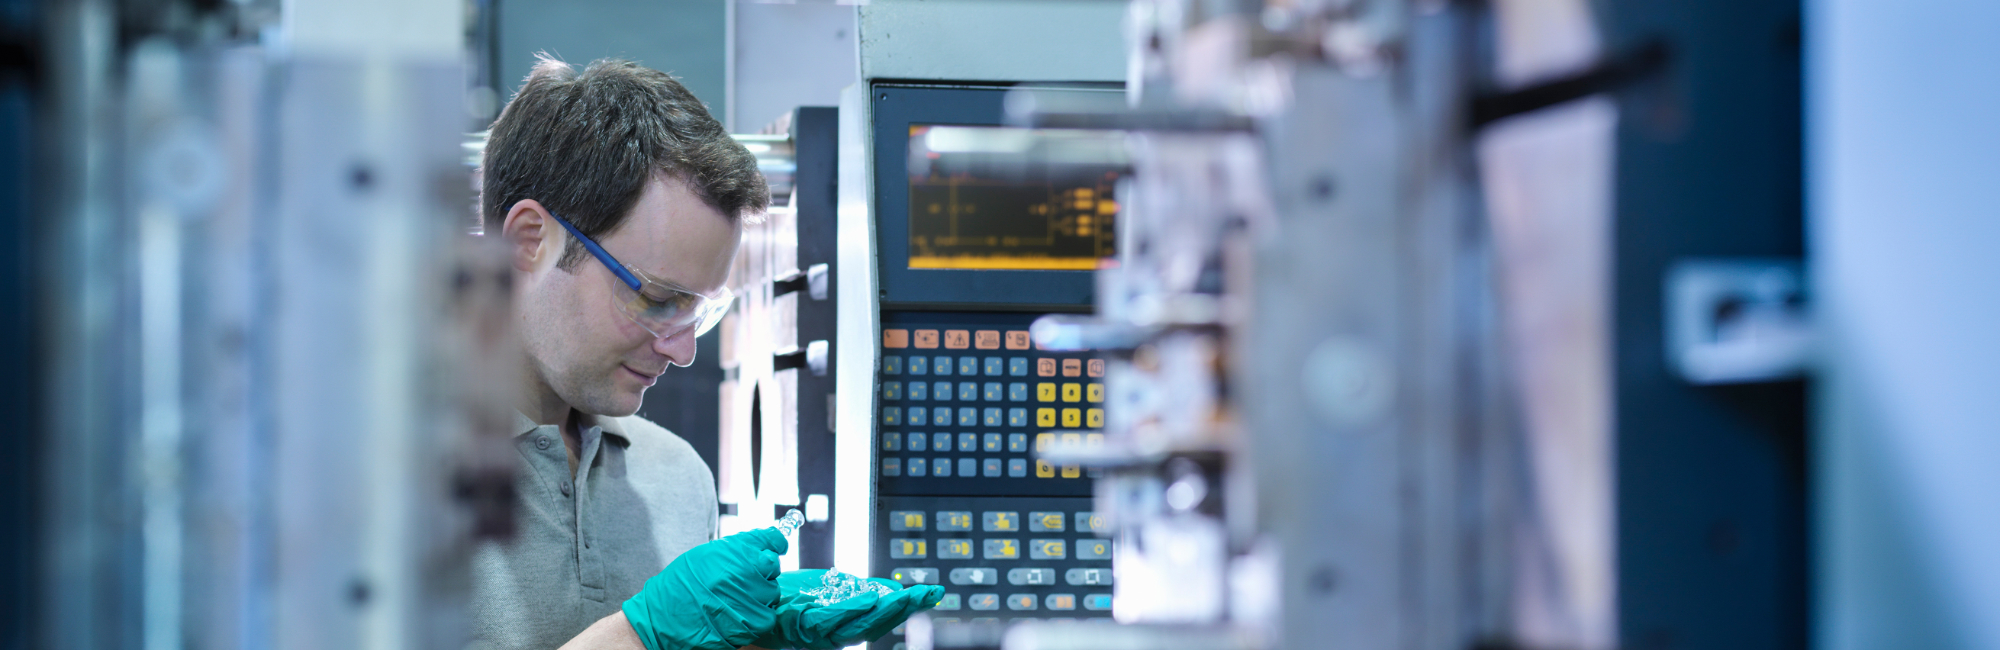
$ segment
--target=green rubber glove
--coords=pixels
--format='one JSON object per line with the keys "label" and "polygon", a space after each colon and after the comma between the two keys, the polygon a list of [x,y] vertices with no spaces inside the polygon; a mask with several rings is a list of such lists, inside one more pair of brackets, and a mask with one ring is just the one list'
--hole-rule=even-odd
{"label": "green rubber glove", "polygon": [[761,528],[710,541],[683,553],[622,605],[627,619],[648,650],[734,650],[771,631],[776,621],[776,607],[779,601],[779,558],[790,546],[782,533],[773,528]]}
{"label": "green rubber glove", "polygon": [[862,580],[843,573],[815,569],[783,573],[778,579],[780,598],[775,629],[754,641],[757,646],[770,649],[831,650],[879,638],[917,612],[936,605],[943,595],[942,587],[924,586],[903,589],[897,582],[881,579]]}

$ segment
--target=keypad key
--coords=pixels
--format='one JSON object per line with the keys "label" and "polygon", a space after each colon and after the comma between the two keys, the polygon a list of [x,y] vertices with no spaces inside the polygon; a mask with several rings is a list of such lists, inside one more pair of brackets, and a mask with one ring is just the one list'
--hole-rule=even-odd
{"label": "keypad key", "polygon": [[973,477],[978,476],[978,470],[977,459],[971,458],[960,458],[958,461],[958,475],[962,477]]}
{"label": "keypad key", "polygon": [[1007,399],[1010,401],[1026,401],[1028,398],[1029,390],[1027,382],[1010,382],[1007,387]]}
{"label": "keypad key", "polygon": [[992,560],[1018,560],[1020,555],[1019,541],[1015,539],[987,539],[982,541],[982,558]]}
{"label": "keypad key", "polygon": [[1005,332],[1005,347],[1010,350],[1026,350],[1030,348],[1031,342],[1030,333],[1025,330],[1010,330]]}
{"label": "keypad key", "polygon": [[1074,519],[1074,527],[1078,532],[1097,533],[1105,531],[1102,517],[1090,511],[1075,512]]}
{"label": "keypad key", "polygon": [[931,392],[935,399],[941,401],[953,400],[954,395],[952,382],[938,381],[940,382],[932,382]]}
{"label": "keypad key", "polygon": [[931,422],[932,426],[950,426],[952,422],[952,410],[948,407],[937,407],[932,410],[932,415]]}
{"label": "keypad key", "polygon": [[1002,426],[1003,418],[1003,409],[998,407],[987,407],[982,409],[982,425],[988,427],[992,427],[996,428]]}
{"label": "keypad key", "polygon": [[932,450],[939,452],[947,452],[952,451],[954,447],[952,434],[944,432],[932,433]]}
{"label": "keypad key", "polygon": [[968,330],[946,330],[944,334],[944,343],[946,348],[951,349],[964,349],[970,346],[971,340],[970,334]]}
{"label": "keypad key", "polygon": [[979,391],[980,389],[978,382],[961,382],[958,384],[957,397],[959,401],[977,401],[980,397]]}
{"label": "keypad key", "polygon": [[1007,410],[1006,426],[1011,427],[1023,427],[1027,426],[1028,417],[1026,408],[1022,407],[1012,407]]}
{"label": "keypad key", "polygon": [[1081,467],[1078,465],[1064,465],[1061,469],[1061,474],[1062,478],[1070,479],[1079,478],[1081,475]]}
{"label": "keypad key", "polygon": [[1062,359],[1062,375],[1066,377],[1077,377],[1082,375],[1082,361],[1079,359]]}
{"label": "keypad key", "polygon": [[935,610],[946,611],[956,611],[962,609],[961,594],[944,594],[934,608]]}
{"label": "keypad key", "polygon": [[902,464],[900,458],[883,458],[881,461],[881,471],[883,476],[888,477],[900,476],[902,472]]}
{"label": "keypad key", "polygon": [[894,406],[886,406],[882,408],[882,424],[886,426],[898,426],[902,424],[902,408]]}
{"label": "keypad key", "polygon": [[907,475],[913,477],[922,477],[928,475],[928,466],[927,459],[923,458],[909,458],[906,463],[907,469]]}
{"label": "keypad key", "polygon": [[882,373],[886,375],[901,375],[903,366],[903,357],[899,356],[885,356],[882,360]]}
{"label": "keypad key", "polygon": [[979,409],[975,407],[960,407],[958,410],[958,426],[963,427],[974,427],[978,426],[979,418]]}
{"label": "keypad key", "polygon": [[1065,571],[1065,582],[1070,585],[1079,586],[1109,585],[1113,584],[1113,577],[1111,569],[1089,568],[1073,568]]}
{"label": "keypad key", "polygon": [[921,356],[913,356],[908,358],[908,370],[910,375],[928,375],[929,358]]}
{"label": "keypad key", "polygon": [[1016,532],[1019,527],[1019,513],[1007,511],[989,511],[982,513],[982,530],[986,532]]}
{"label": "keypad key", "polygon": [[883,434],[881,450],[887,452],[900,451],[902,447],[903,434],[899,432],[889,432]]}
{"label": "keypad key", "polygon": [[908,446],[908,450],[920,452],[928,450],[928,435],[920,432],[911,432],[907,434]]}
{"label": "keypad key", "polygon": [[1037,609],[1038,600],[1034,594],[1015,594],[1007,596],[1007,608],[1014,611],[1031,611]]}
{"label": "keypad key", "polygon": [[972,541],[967,539],[941,539],[936,541],[937,545],[937,558],[942,559],[972,559]]}
{"label": "keypad key", "polygon": [[1042,402],[1054,402],[1057,398],[1058,384],[1051,382],[1041,382],[1036,385],[1036,400]]}
{"label": "keypad key", "polygon": [[1047,609],[1054,610],[1074,610],[1076,606],[1076,596],[1073,594],[1050,594],[1044,597],[1044,604]]}
{"label": "keypad key", "polygon": [[1082,400],[1082,389],[1080,384],[1074,383],[1065,383],[1061,385],[1061,401],[1073,403]]}
{"label": "keypad key", "polygon": [[1008,359],[1008,370],[1007,374],[1010,376],[1026,376],[1028,373],[1028,359],[1024,357],[1013,357]]}
{"label": "keypad key", "polygon": [[906,586],[919,585],[933,585],[938,584],[939,576],[939,570],[935,568],[923,567],[901,567],[892,569],[890,578]]}
{"label": "keypad key", "polygon": [[968,511],[939,511],[935,513],[937,530],[947,532],[959,532],[972,530],[972,513]]}
{"label": "keypad key", "polygon": [[1083,604],[1086,610],[1101,611],[1109,611],[1112,607],[1112,596],[1109,594],[1091,594],[1083,596]]}
{"label": "keypad key", "polygon": [[882,383],[882,395],[884,400],[901,400],[903,393],[902,389],[903,383],[899,381],[888,381]]}
{"label": "keypad key", "polygon": [[891,531],[922,531],[926,530],[924,511],[891,511],[888,516]]}
{"label": "keypad key", "polygon": [[1045,511],[1030,512],[1028,517],[1029,531],[1034,532],[1063,532],[1065,528],[1065,513]]}
{"label": "keypad key", "polygon": [[1055,478],[1055,469],[1053,465],[1044,460],[1035,459],[1035,473],[1038,478]]}
{"label": "keypad key", "polygon": [[955,585],[997,585],[998,571],[993,568],[956,568],[949,571],[949,581]]}
{"label": "keypad key", "polygon": [[1062,426],[1069,428],[1080,427],[1082,424],[1082,416],[1081,409],[1073,408],[1066,408],[1061,410],[1061,418]]}
{"label": "keypad key", "polygon": [[995,477],[1000,477],[1002,474],[1002,459],[994,458],[986,458],[981,461],[981,476],[990,478]]}
{"label": "keypad key", "polygon": [[1101,377],[1105,376],[1105,361],[1102,359],[1089,359],[1086,364],[1086,374],[1090,377]]}
{"label": "keypad key", "polygon": [[1057,412],[1055,408],[1038,408],[1036,411],[1036,426],[1043,427],[1052,427],[1056,426],[1057,418],[1056,416]]}
{"label": "keypad key", "polygon": [[989,453],[999,453],[1003,451],[1004,445],[1002,434],[996,433],[985,433],[983,439],[982,451]]}
{"label": "keypad key", "polygon": [[1085,410],[1085,415],[1084,426],[1090,428],[1102,428],[1104,425],[1104,414],[1103,409],[1097,408],[1091,408]]}
{"label": "keypad key", "polygon": [[986,401],[1001,401],[1004,396],[1004,384],[1000,382],[986,382],[982,385],[981,398]]}
{"label": "keypad key", "polygon": [[947,458],[933,458],[931,465],[933,477],[948,477],[952,475],[952,466],[951,459]]}
{"label": "keypad key", "polygon": [[974,341],[974,347],[977,349],[999,349],[1001,346],[1001,333],[997,330],[976,330],[973,337]]}
{"label": "keypad key", "polygon": [[935,375],[942,376],[952,375],[954,367],[953,358],[949,356],[936,356],[931,358],[931,365]]}
{"label": "keypad key", "polygon": [[1004,371],[1005,359],[1001,357],[984,357],[982,360],[982,366],[983,374],[987,376],[1001,376]]}
{"label": "keypad key", "polygon": [[927,408],[920,406],[912,406],[908,408],[908,416],[907,420],[911,426],[922,426],[927,416]]}
{"label": "keypad key", "polygon": [[1083,539],[1076,542],[1076,560],[1112,560],[1113,541],[1102,539]]}
{"label": "keypad key", "polygon": [[1021,478],[1026,476],[1026,460],[1017,458],[1008,460],[1007,469],[1007,476],[1015,478]]}
{"label": "keypad key", "polygon": [[1029,542],[1029,549],[1030,559],[1045,560],[1058,560],[1067,558],[1066,547],[1066,541],[1062,539],[1036,539]]}
{"label": "keypad key", "polygon": [[890,539],[889,544],[889,556],[894,559],[921,559],[927,557],[927,540],[921,539]]}
{"label": "keypad key", "polygon": [[957,370],[959,375],[966,376],[978,376],[980,368],[979,358],[971,356],[963,356],[958,358]]}
{"label": "keypad key", "polygon": [[1055,584],[1055,573],[1053,569],[1045,568],[1017,568],[1008,570],[1007,577],[1009,584],[1020,586],[1049,585]]}
{"label": "keypad key", "polygon": [[1094,403],[1102,403],[1104,400],[1104,386],[1100,383],[1091,383],[1086,385],[1084,393],[1086,401]]}
{"label": "keypad key", "polygon": [[971,610],[980,611],[989,611],[999,609],[999,598],[997,594],[972,594],[967,599],[967,604]]}
{"label": "keypad key", "polygon": [[1037,369],[1037,376],[1046,377],[1052,377],[1057,375],[1058,361],[1052,358],[1038,358],[1036,363]]}
{"label": "keypad key", "polygon": [[1040,433],[1035,435],[1034,444],[1034,451],[1038,454],[1047,452],[1050,447],[1055,441],[1055,434],[1049,433]]}
{"label": "keypad key", "polygon": [[964,453],[970,453],[977,452],[979,444],[978,434],[974,433],[958,433],[957,451]]}
{"label": "keypad key", "polygon": [[1027,451],[1027,436],[1023,433],[1012,433],[1007,436],[1008,442],[1008,446],[1007,450],[1011,453],[1023,453]]}
{"label": "keypad key", "polygon": [[928,400],[930,393],[929,388],[930,384],[927,382],[914,381],[909,383],[908,398],[913,401],[919,401]]}

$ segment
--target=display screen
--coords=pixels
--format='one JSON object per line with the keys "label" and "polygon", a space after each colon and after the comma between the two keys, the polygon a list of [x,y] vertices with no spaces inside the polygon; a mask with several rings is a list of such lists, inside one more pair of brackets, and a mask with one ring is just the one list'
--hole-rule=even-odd
{"label": "display screen", "polygon": [[1056,132],[986,127],[915,125],[911,127],[911,158],[909,168],[909,269],[1090,270],[1115,265],[1118,181],[1125,173],[1122,135],[1099,132]]}

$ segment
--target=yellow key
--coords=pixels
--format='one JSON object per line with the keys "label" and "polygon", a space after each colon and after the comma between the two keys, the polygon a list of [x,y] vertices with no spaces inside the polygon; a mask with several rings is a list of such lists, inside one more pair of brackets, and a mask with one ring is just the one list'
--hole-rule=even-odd
{"label": "yellow key", "polygon": [[1104,440],[1104,435],[1100,433],[1085,434],[1085,447],[1102,447]]}
{"label": "yellow key", "polygon": [[1055,476],[1054,467],[1046,461],[1037,459],[1036,462],[1036,476],[1042,478],[1051,478]]}
{"label": "yellow key", "polygon": [[1017,557],[1019,552],[1014,540],[1002,540],[1001,547],[996,559],[1013,559]]}
{"label": "yellow key", "polygon": [[1103,409],[1097,408],[1089,408],[1086,412],[1085,426],[1089,428],[1100,428],[1104,426]]}
{"label": "yellow key", "polygon": [[1062,467],[1061,473],[1063,478],[1079,478],[1081,474],[1079,465],[1066,465]]}
{"label": "yellow key", "polygon": [[1081,409],[1073,408],[1066,408],[1061,410],[1061,418],[1062,426],[1067,427],[1078,427],[1082,425]]}
{"label": "yellow key", "polygon": [[1039,408],[1036,413],[1037,425],[1043,427],[1051,427],[1056,426],[1056,410],[1052,408]]}
{"label": "yellow key", "polygon": [[1056,400],[1057,388],[1055,383],[1044,382],[1037,384],[1037,400],[1041,402],[1052,402]]}
{"label": "yellow key", "polygon": [[994,524],[994,531],[1011,531],[1015,530],[1016,526],[1013,522],[1011,513],[1006,513],[996,513]]}
{"label": "yellow key", "polygon": [[1081,399],[1082,393],[1080,385],[1075,383],[1066,383],[1062,385],[1062,401],[1067,402],[1076,402]]}
{"label": "yellow key", "polygon": [[1104,401],[1104,391],[1102,383],[1091,383],[1086,385],[1085,394],[1086,400],[1093,403],[1100,403]]}
{"label": "yellow key", "polygon": [[957,529],[966,530],[971,528],[969,513],[954,513],[947,516],[946,526]]}
{"label": "yellow key", "polygon": [[905,527],[913,530],[922,530],[924,526],[924,521],[922,513],[904,513],[904,523]]}
{"label": "yellow key", "polygon": [[1034,448],[1037,453],[1045,452],[1055,439],[1055,435],[1050,433],[1041,433],[1036,435]]}
{"label": "yellow key", "polygon": [[1042,519],[1042,526],[1046,529],[1052,531],[1062,531],[1064,527],[1063,517],[1061,513],[1050,513],[1044,515]]}

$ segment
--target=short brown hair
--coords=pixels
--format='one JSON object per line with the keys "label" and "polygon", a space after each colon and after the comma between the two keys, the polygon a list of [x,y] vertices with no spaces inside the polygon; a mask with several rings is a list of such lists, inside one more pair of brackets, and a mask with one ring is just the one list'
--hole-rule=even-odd
{"label": "short brown hair", "polygon": [[[481,201],[485,232],[497,234],[513,204],[533,198],[595,240],[616,231],[637,201],[650,177],[663,172],[686,181],[703,200],[732,220],[754,218],[769,206],[769,191],[754,156],[731,136],[698,99],[672,76],[625,60],[599,59],[578,73],[568,64],[541,53],[526,81],[492,126],[482,160]],[[587,253],[573,238],[558,264],[569,270]]]}

